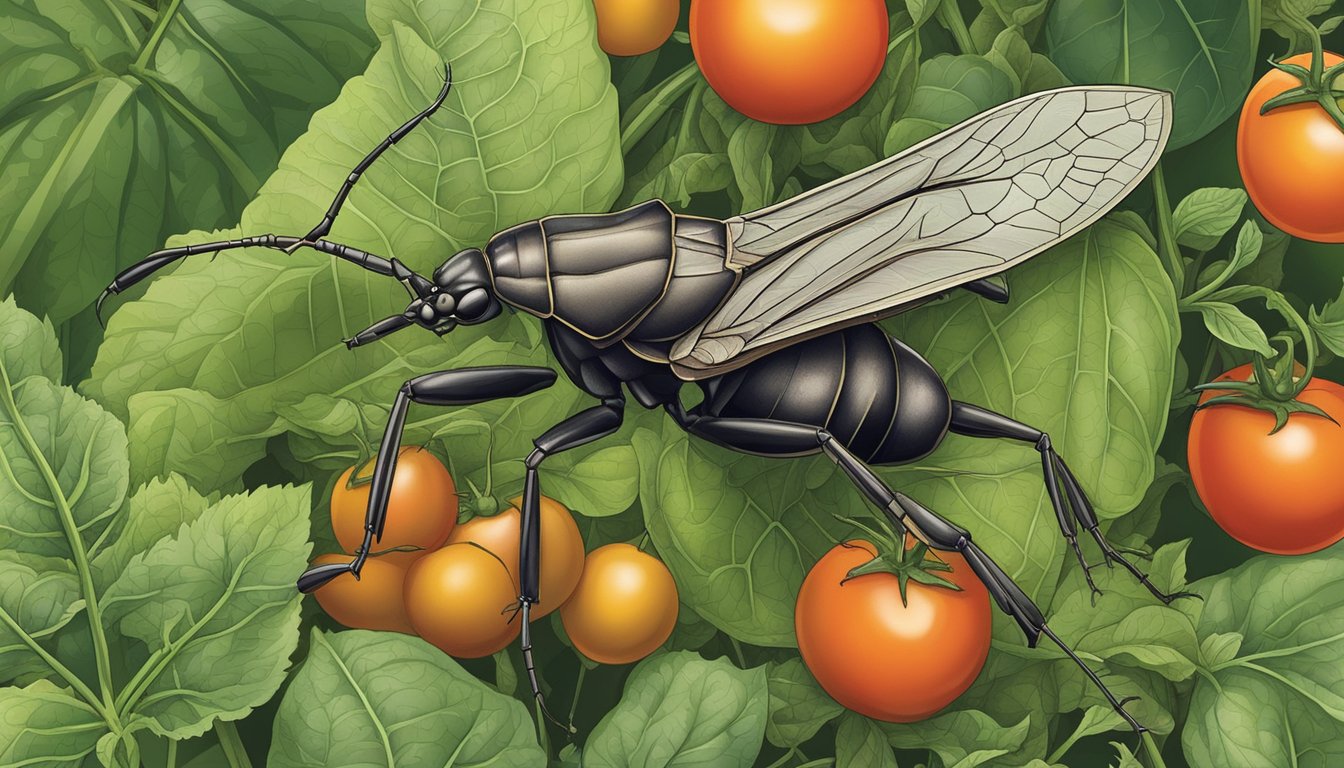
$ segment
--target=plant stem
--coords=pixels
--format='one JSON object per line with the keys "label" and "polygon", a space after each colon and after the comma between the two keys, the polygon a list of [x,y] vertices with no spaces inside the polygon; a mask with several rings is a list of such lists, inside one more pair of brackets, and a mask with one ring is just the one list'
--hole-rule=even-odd
{"label": "plant stem", "polygon": [[797,768],[825,768],[836,764],[835,758],[828,757],[826,758],[820,758],[797,766]]}
{"label": "plant stem", "polygon": [[546,719],[541,707],[541,703],[539,699],[534,699],[534,710],[538,736],[539,745],[549,760],[552,754],[546,723]]}
{"label": "plant stem", "polygon": [[84,543],[68,500],[54,472],[23,419],[14,400],[12,385],[4,364],[0,361],[0,398],[24,450],[29,455],[45,484],[57,509],[76,567],[88,617],[103,708],[103,716],[114,731],[121,726],[115,712],[109,649],[102,623],[101,612]]}
{"label": "plant stem", "polygon": [[766,768],[781,768],[797,756],[797,749],[795,747],[790,749],[780,758],[771,764]]}
{"label": "plant stem", "polygon": [[648,132],[674,102],[691,87],[699,73],[698,65],[692,60],[657,86],[653,94],[633,116],[621,126],[621,153],[628,154]]}
{"label": "plant stem", "polygon": [[1152,756],[1152,760],[1153,768],[1166,768],[1166,765],[1156,744],[1154,741],[1150,732],[1145,732],[1142,737],[1143,743],[1147,748],[1148,753]]}
{"label": "plant stem", "polygon": [[739,643],[735,637],[728,635],[728,638],[733,648],[740,666],[743,670],[748,668],[743,651]]}
{"label": "plant stem", "polygon": [[977,51],[956,0],[942,0],[936,12],[941,22],[953,36],[962,54],[976,54]]}
{"label": "plant stem", "polygon": [[587,666],[581,661],[579,665],[579,672],[576,683],[568,718],[569,722],[573,724],[577,707],[587,670]]}
{"label": "plant stem", "polygon": [[164,35],[169,24],[175,19],[181,0],[171,0],[170,4],[158,17],[148,39],[142,47],[134,64],[136,68],[143,68],[148,65]]}
{"label": "plant stem", "polygon": [[14,633],[61,678],[74,690],[110,724],[117,721],[114,714],[104,709],[104,705],[93,691],[76,675],[56,658],[49,653],[0,606],[0,620]]}
{"label": "plant stem", "polygon": [[253,768],[233,721],[216,721],[214,728],[222,749],[231,768]]}
{"label": "plant stem", "polygon": [[1152,178],[1158,226],[1157,236],[1159,253],[1166,266],[1174,287],[1177,300],[1181,299],[1185,292],[1185,273],[1175,236],[1172,210],[1165,181],[1162,162],[1159,160],[1152,173]]}
{"label": "plant stem", "polygon": [[176,768],[177,760],[177,750],[178,740],[174,739],[168,739],[167,750],[165,761],[166,768]]}

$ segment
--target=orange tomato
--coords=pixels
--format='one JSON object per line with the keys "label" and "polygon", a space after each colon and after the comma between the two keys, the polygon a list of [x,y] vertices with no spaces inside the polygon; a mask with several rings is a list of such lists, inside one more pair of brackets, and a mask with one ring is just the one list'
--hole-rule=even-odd
{"label": "orange tomato", "polygon": [[857,101],[873,85],[885,61],[889,27],[888,11],[883,0],[693,0],[690,11],[690,36],[695,59],[711,87],[733,108],[756,120],[779,124],[806,124],[832,117]]}
{"label": "orange tomato", "polygon": [[[1344,538],[1344,473],[1340,470],[1344,455],[1344,427],[1314,414],[1291,413],[1285,426],[1272,436],[1275,416],[1260,410],[1232,404],[1220,404],[1196,411],[1191,424],[1188,445],[1189,466],[1195,489],[1214,520],[1233,538],[1260,551],[1288,555],[1318,551]],[[1344,424],[1344,386],[1314,377],[1298,397]],[[1224,374],[1216,380],[1246,380],[1252,376],[1252,366],[1243,365]],[[1201,402],[1222,393],[1217,390],[1204,392]]]}
{"label": "orange tomato", "polygon": [[619,56],[632,56],[650,52],[665,43],[674,30],[679,14],[679,0],[594,0],[597,24],[598,41],[602,50],[609,54]]}
{"label": "orange tomato", "polygon": [[[577,525],[568,509],[553,499],[542,495],[540,509],[541,546],[539,580],[539,602],[533,605],[531,619],[535,620],[555,610],[568,599],[578,583],[584,567],[584,544]],[[515,586],[514,598],[518,596],[521,586],[519,574],[520,516],[521,497],[511,500],[512,507],[496,515],[474,518],[455,529],[449,536],[448,544],[474,542],[498,556],[504,563]]]}
{"label": "orange tomato", "polygon": [[[1241,112],[1237,140],[1237,159],[1243,181],[1253,203],[1270,222],[1287,233],[1304,239],[1335,243],[1344,242],[1344,156],[1344,132],[1317,103],[1311,102],[1281,107],[1261,116],[1260,108],[1268,100],[1299,85],[1298,79],[1287,73],[1273,68],[1252,87]],[[1311,54],[1303,54],[1286,59],[1290,63],[1310,67]],[[1324,58],[1326,68],[1341,61],[1341,56],[1326,52]]]}
{"label": "orange tomato", "polygon": [[[459,500],[453,480],[444,466],[432,453],[422,448],[408,446],[400,449],[395,467],[382,539],[374,542],[375,551],[401,546],[421,547],[420,551],[386,554],[378,558],[397,562],[405,567],[428,551],[436,549],[445,542],[456,524]],[[349,553],[354,553],[362,542],[371,489],[370,482],[351,487],[347,484],[356,467],[351,467],[340,476],[332,493],[330,507],[333,530],[340,545]],[[360,467],[361,477],[372,471],[372,464]]]}
{"label": "orange tomato", "polygon": [[447,545],[418,559],[407,571],[404,594],[407,615],[416,633],[448,654],[459,658],[476,658],[490,655],[503,649],[519,634],[521,622],[513,618],[512,608],[517,604],[517,592],[507,570],[496,556],[476,546],[464,543]]}
{"label": "orange tomato", "polygon": [[560,608],[562,622],[574,647],[592,661],[608,664],[625,664],[645,658],[666,641],[675,627],[679,607],[677,590],[672,575],[661,561],[629,544],[619,543],[600,547],[588,555],[578,587],[568,601]]}
{"label": "orange tomato", "polygon": [[[319,604],[327,614],[344,626],[354,628],[391,631],[414,634],[414,630],[407,615],[403,599],[403,588],[406,575],[406,568],[381,556],[367,559],[362,567],[358,581],[350,573],[339,576],[318,589],[314,594]],[[323,554],[313,561],[314,565],[351,562],[354,557],[344,554]]]}
{"label": "orange tomato", "polygon": [[991,617],[988,592],[958,553],[936,552],[953,569],[936,574],[961,587],[960,591],[908,581],[906,605],[902,603],[897,576],[885,573],[867,574],[845,581],[848,571],[876,557],[877,549],[867,541],[855,540],[833,547],[812,567],[800,590],[795,610],[795,630],[802,659],[819,683],[840,704],[863,715],[889,722],[912,722],[929,717],[956,699],[977,677],[987,657],[990,643]]}

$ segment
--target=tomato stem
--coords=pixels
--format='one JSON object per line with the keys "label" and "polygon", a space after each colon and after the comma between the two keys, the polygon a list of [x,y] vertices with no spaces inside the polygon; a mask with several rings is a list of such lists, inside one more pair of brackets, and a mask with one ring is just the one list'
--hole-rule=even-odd
{"label": "tomato stem", "polygon": [[699,71],[697,63],[692,60],[659,84],[631,115],[630,119],[621,121],[621,150],[623,155],[628,154],[670,108],[696,81]]}
{"label": "tomato stem", "polygon": [[1177,245],[1173,219],[1173,211],[1165,182],[1162,162],[1158,160],[1151,175],[1157,219],[1157,232],[1158,250],[1173,284],[1177,298],[1184,296],[1185,282],[1185,271]]}
{"label": "tomato stem", "polygon": [[953,37],[959,49],[962,54],[978,54],[977,50],[956,0],[942,0],[936,13],[940,21]]}
{"label": "tomato stem", "polygon": [[1315,102],[1329,115],[1340,131],[1344,133],[1344,113],[1338,101],[1344,93],[1334,87],[1334,81],[1344,70],[1344,63],[1337,64],[1327,69],[1324,64],[1324,49],[1319,29],[1310,24],[1304,24],[1303,29],[1309,33],[1312,44],[1312,56],[1309,68],[1283,61],[1270,60],[1271,66],[1296,78],[1301,84],[1268,100],[1260,108],[1260,114],[1264,115],[1277,109],[1295,104]]}

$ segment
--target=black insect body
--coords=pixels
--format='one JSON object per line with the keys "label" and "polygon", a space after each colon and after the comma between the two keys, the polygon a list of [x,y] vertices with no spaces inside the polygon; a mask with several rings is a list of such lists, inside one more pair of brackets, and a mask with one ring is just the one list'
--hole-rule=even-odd
{"label": "black insect body", "polygon": [[[897,529],[914,533],[935,549],[959,552],[1033,646],[1043,633],[1077,662],[1131,726],[1143,730],[1097,677],[1048,627],[1039,609],[964,529],[891,488],[868,467],[912,461],[933,451],[947,433],[1018,440],[1036,448],[1058,525],[1095,589],[1077,537],[1081,527],[1095,540],[1107,565],[1119,563],[1161,600],[1172,600],[1104,538],[1084,490],[1043,432],[997,413],[951,399],[942,379],[921,356],[871,323],[961,287],[1002,302],[1007,291],[986,280],[1078,231],[1102,216],[1138,183],[1159,158],[1170,124],[1169,94],[1130,87],[1071,88],[1034,94],[986,112],[901,154],[772,207],[722,221],[677,214],[657,199],[610,214],[552,216],[500,232],[482,249],[459,251],[426,279],[397,262],[324,239],[356,181],[379,155],[442,105],[451,83],[446,82],[435,103],[394,132],[353,170],[321,223],[304,237],[268,235],[162,250],[118,275],[98,303],[184,256],[256,245],[291,252],[307,246],[401,281],[413,297],[407,308],[346,340],[351,349],[415,324],[444,335],[458,325],[488,322],[506,305],[540,318],[560,369],[599,404],[561,421],[538,438],[526,462],[520,553],[522,646],[534,695],[540,697],[531,651],[530,606],[538,600],[540,467],[547,457],[612,434],[622,425],[626,391],[644,408],[661,408],[692,435],[741,452],[781,458],[825,452]],[[452,406],[525,395],[553,384],[557,374],[548,368],[496,367],[434,372],[406,381],[396,396],[375,465],[364,541],[353,563],[316,566],[298,580],[305,593],[350,571],[357,575],[381,529],[408,404]],[[704,397],[694,408],[683,408],[681,392],[689,382],[699,386]]]}

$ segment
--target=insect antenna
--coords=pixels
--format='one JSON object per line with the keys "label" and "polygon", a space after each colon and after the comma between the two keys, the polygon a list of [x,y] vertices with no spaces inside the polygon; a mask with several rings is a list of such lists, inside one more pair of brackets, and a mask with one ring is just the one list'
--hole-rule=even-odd
{"label": "insect antenna", "polygon": [[322,239],[329,231],[346,200],[363,173],[390,147],[395,144],[431,115],[444,103],[452,85],[451,66],[445,63],[443,86],[433,102],[394,131],[356,165],[338,191],[321,222],[303,237],[284,236],[271,234],[164,249],[157,251],[118,274],[96,301],[95,313],[101,325],[101,308],[109,295],[121,293],[170,263],[187,256],[254,246],[274,248],[289,253],[306,246],[351,262],[382,275],[393,276],[407,285],[412,294],[423,298],[430,284],[426,279],[412,272],[395,259],[389,260],[350,246]]}
{"label": "insect antenna", "polygon": [[287,252],[292,252],[301,246],[325,236],[330,230],[343,205],[356,184],[363,174],[385,151],[407,135],[418,125],[434,113],[444,103],[452,85],[451,65],[445,63],[443,86],[433,102],[394,131],[356,165],[340,188],[320,223],[315,227],[297,243],[287,248]]}

